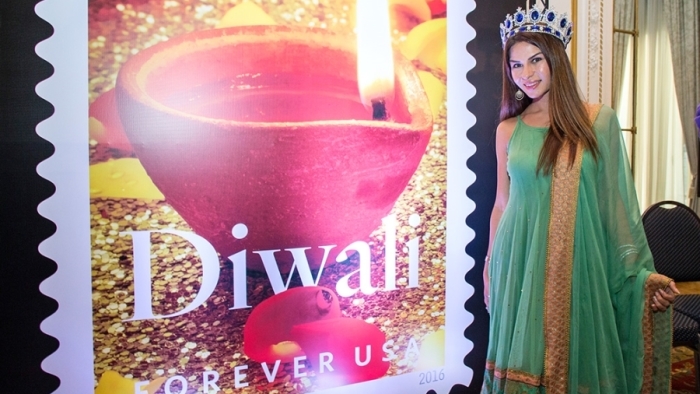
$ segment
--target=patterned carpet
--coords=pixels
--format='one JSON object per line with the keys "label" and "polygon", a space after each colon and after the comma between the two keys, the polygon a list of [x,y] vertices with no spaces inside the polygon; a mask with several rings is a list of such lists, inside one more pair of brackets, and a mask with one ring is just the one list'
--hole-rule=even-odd
{"label": "patterned carpet", "polygon": [[[690,349],[683,347],[677,347],[672,349],[671,363],[672,361],[672,394],[682,394],[695,393],[695,377],[693,357],[693,353]],[[677,282],[676,285],[682,294],[700,294],[700,282]]]}
{"label": "patterned carpet", "polygon": [[682,394],[695,393],[695,377],[693,357],[694,357],[693,353],[690,349],[683,347],[677,347],[672,350],[672,394]]}

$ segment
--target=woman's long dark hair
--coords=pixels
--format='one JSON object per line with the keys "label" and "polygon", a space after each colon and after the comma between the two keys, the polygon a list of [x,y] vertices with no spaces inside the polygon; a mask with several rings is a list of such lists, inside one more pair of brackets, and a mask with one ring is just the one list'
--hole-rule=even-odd
{"label": "woman's long dark hair", "polygon": [[[569,141],[575,145],[581,143],[585,149],[590,150],[597,160],[598,148],[596,137],[584,103],[579,93],[578,86],[562,42],[557,38],[549,34],[541,33],[523,32],[515,35],[507,41],[503,53],[503,85],[500,114],[500,121],[519,115],[533,102],[527,95],[522,101],[515,100],[515,94],[519,88],[512,79],[510,64],[510,51],[513,45],[519,42],[526,42],[539,48],[543,55],[550,69],[551,81],[549,96],[549,111],[550,125],[538,159],[537,172],[541,170],[547,175],[551,172],[564,141]],[[574,163],[576,149],[570,149],[570,166]]]}

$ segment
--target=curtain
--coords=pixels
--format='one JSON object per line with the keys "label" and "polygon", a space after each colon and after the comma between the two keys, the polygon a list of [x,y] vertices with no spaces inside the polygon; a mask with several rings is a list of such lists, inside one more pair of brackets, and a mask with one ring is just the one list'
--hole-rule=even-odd
{"label": "curtain", "polygon": [[664,17],[669,33],[675,85],[677,101],[680,112],[680,121],[687,150],[690,170],[689,204],[695,212],[700,214],[700,203],[698,199],[698,136],[694,121],[695,108],[700,102],[700,48],[699,44],[700,18],[700,1],[694,0],[663,0]]}
{"label": "curtain", "polygon": [[[664,15],[664,3],[657,0],[639,0],[639,31],[637,75],[637,134],[635,139],[634,176],[641,210],[660,200],[686,201],[689,173],[679,112],[672,70],[671,50],[665,18],[659,16]],[[624,53],[621,80],[615,92],[617,96],[617,111],[623,127],[628,127],[632,118],[631,97],[631,71],[633,67],[632,61],[631,40],[614,51]],[[616,18],[622,18],[616,9]]]}

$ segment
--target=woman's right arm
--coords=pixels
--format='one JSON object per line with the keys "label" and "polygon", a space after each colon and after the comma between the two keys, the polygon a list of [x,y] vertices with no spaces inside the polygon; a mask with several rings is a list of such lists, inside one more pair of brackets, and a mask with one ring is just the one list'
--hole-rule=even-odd
{"label": "woman's right arm", "polygon": [[484,300],[487,310],[490,310],[490,294],[489,296],[490,287],[489,266],[492,253],[493,242],[498,225],[503,212],[508,202],[510,182],[507,171],[507,147],[516,124],[516,119],[512,118],[504,121],[499,124],[496,131],[497,182],[496,197],[490,220],[490,224],[489,243],[487,252],[487,256],[484,263],[483,279],[484,283]]}

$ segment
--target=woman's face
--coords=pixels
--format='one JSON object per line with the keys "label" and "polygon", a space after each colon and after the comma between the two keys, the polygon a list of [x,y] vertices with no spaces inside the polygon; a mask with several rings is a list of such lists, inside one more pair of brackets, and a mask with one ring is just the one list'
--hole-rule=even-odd
{"label": "woman's face", "polygon": [[545,58],[540,49],[536,46],[526,42],[519,42],[511,46],[509,60],[510,70],[512,79],[521,90],[529,97],[535,101],[547,96],[551,85],[551,75],[549,66]]}

